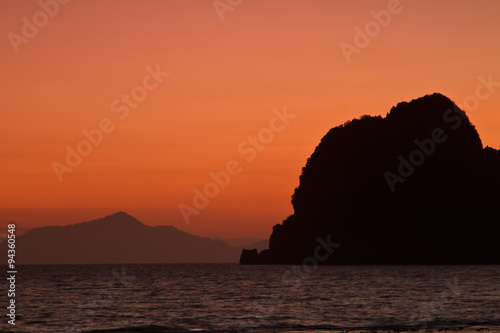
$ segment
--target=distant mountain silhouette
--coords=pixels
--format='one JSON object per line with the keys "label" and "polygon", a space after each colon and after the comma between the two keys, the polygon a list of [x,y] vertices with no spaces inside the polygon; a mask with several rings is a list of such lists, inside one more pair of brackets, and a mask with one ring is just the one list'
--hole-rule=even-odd
{"label": "distant mountain silhouette", "polygon": [[214,237],[211,239],[215,240],[219,240],[222,241],[230,246],[237,247],[253,248],[264,249],[268,248],[268,240],[266,240],[255,238],[226,238]]}
{"label": "distant mountain silhouette", "polygon": [[239,261],[244,264],[294,263],[343,264],[500,264],[500,151],[488,147],[484,148],[477,132],[465,114],[451,100],[440,94],[433,94],[408,102],[403,102],[392,108],[385,118],[364,116],[331,129],[322,139],[302,170],[299,185],[292,196],[293,214],[274,227],[269,243],[269,249],[261,252],[243,251]]}
{"label": "distant mountain silhouette", "polygon": [[[231,247],[222,242],[196,236],[179,230],[172,226],[158,226],[152,227],[143,224],[133,217],[123,212],[119,212],[100,219],[66,226],[49,226],[32,229],[16,239],[16,263],[21,264],[87,264],[110,263],[168,263],[237,262],[241,247]],[[6,254],[5,242],[0,246]]]}
{"label": "distant mountain silhouette", "polygon": [[255,249],[258,251],[261,251],[268,248],[269,246],[269,240],[263,240],[254,243],[243,246],[244,248]]}

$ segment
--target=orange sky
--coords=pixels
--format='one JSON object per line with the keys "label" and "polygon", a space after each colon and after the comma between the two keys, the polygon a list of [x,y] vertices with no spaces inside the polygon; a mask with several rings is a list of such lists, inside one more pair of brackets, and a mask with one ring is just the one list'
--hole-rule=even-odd
{"label": "orange sky", "polygon": [[[272,227],[292,213],[290,198],[305,162],[328,129],[363,114],[384,115],[397,103],[435,92],[442,92],[460,105],[465,101],[480,101],[476,109],[467,113],[479,132],[484,145],[500,148],[500,87],[484,87],[478,77],[500,82],[500,1],[418,0],[363,1],[259,0],[219,0],[220,9],[232,2],[231,10],[217,12],[212,0],[142,1],[73,0],[56,8],[53,0],[31,1],[4,1],[0,3],[0,32],[1,100],[0,142],[1,162],[0,222],[5,225],[14,221],[21,227],[70,224],[100,217],[122,209],[148,225],[170,224],[189,232],[205,236],[242,237],[268,237]],[[239,163],[242,172],[231,177],[229,185],[186,223],[179,209],[180,204],[193,205],[194,188],[203,189],[211,180],[209,173],[222,171],[232,159]],[[53,161],[66,165],[66,146],[75,149],[85,137],[81,131],[98,128],[103,119],[108,119],[112,128],[71,173],[64,173],[60,182],[53,168]],[[249,162],[237,147],[269,126],[275,108],[281,111],[285,108],[294,117]],[[372,30],[368,45],[361,47],[347,59],[340,46],[343,42],[355,46],[356,26],[363,30],[368,25]],[[385,26],[374,24],[373,10],[391,14]],[[129,108],[120,98],[133,92],[143,100]],[[150,90],[142,88],[147,69],[168,73],[156,80],[150,76],[145,81]],[[39,25],[37,33],[22,25],[35,20]],[[116,99],[122,111],[114,112],[111,106]],[[42,2],[52,16],[43,13]],[[481,100],[474,97],[479,90]]]}

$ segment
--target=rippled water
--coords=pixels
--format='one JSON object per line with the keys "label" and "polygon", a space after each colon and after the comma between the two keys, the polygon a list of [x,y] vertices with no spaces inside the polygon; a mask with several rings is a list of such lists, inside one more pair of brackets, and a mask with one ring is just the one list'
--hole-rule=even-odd
{"label": "rippled water", "polygon": [[[146,264],[142,265],[95,265],[19,266],[17,280],[17,316],[15,332],[68,332],[128,328],[134,332],[151,331],[217,330],[338,329],[375,328],[411,328],[415,329],[476,326],[487,327],[500,327],[500,266],[332,266],[324,267],[276,266],[243,266],[236,264]],[[4,331],[10,328],[5,315],[0,327]]]}

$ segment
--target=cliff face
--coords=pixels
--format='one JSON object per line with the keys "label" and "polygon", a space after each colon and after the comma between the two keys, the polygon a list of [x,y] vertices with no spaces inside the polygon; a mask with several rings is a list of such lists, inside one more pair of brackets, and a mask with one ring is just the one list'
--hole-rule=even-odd
{"label": "cliff face", "polygon": [[303,168],[299,185],[292,196],[293,214],[273,228],[268,249],[249,260],[242,257],[241,263],[301,263],[305,258],[314,257],[319,237],[341,245],[326,258],[317,262],[329,264],[425,264],[500,263],[500,244],[497,240],[500,230],[500,152],[489,147],[484,148],[477,132],[463,111],[443,95],[434,94],[394,106],[385,118],[364,116],[332,129],[325,135]]}

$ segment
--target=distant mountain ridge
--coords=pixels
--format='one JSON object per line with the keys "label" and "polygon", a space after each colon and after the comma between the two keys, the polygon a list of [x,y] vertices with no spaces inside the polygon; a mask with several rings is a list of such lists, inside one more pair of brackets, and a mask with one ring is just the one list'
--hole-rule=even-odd
{"label": "distant mountain ridge", "polygon": [[255,248],[259,251],[266,249],[269,245],[269,241],[264,239],[252,238],[224,238],[216,237],[211,239],[215,240],[219,240],[222,241],[230,246],[234,247],[251,248],[251,249]]}
{"label": "distant mountain ridge", "polygon": [[[146,225],[124,212],[118,212],[100,219],[63,226],[49,226],[32,229],[16,239],[16,263],[21,264],[93,264],[116,263],[208,263],[237,262],[241,248],[229,246],[221,241],[216,241],[206,238],[195,236],[168,225],[154,227]],[[0,247],[6,247],[5,242]]]}
{"label": "distant mountain ridge", "polygon": [[[484,148],[478,133],[464,112],[445,96],[436,93],[407,102],[403,102],[392,108],[385,118],[379,117],[363,116],[331,129],[323,138],[306,163],[292,198],[294,213],[281,223],[274,226],[269,242],[269,249],[260,252],[244,250],[239,261],[244,264],[299,264],[307,260],[323,264],[500,264],[500,151],[489,147]],[[318,248],[322,240],[329,245]],[[341,245],[333,250],[333,243]]]}

